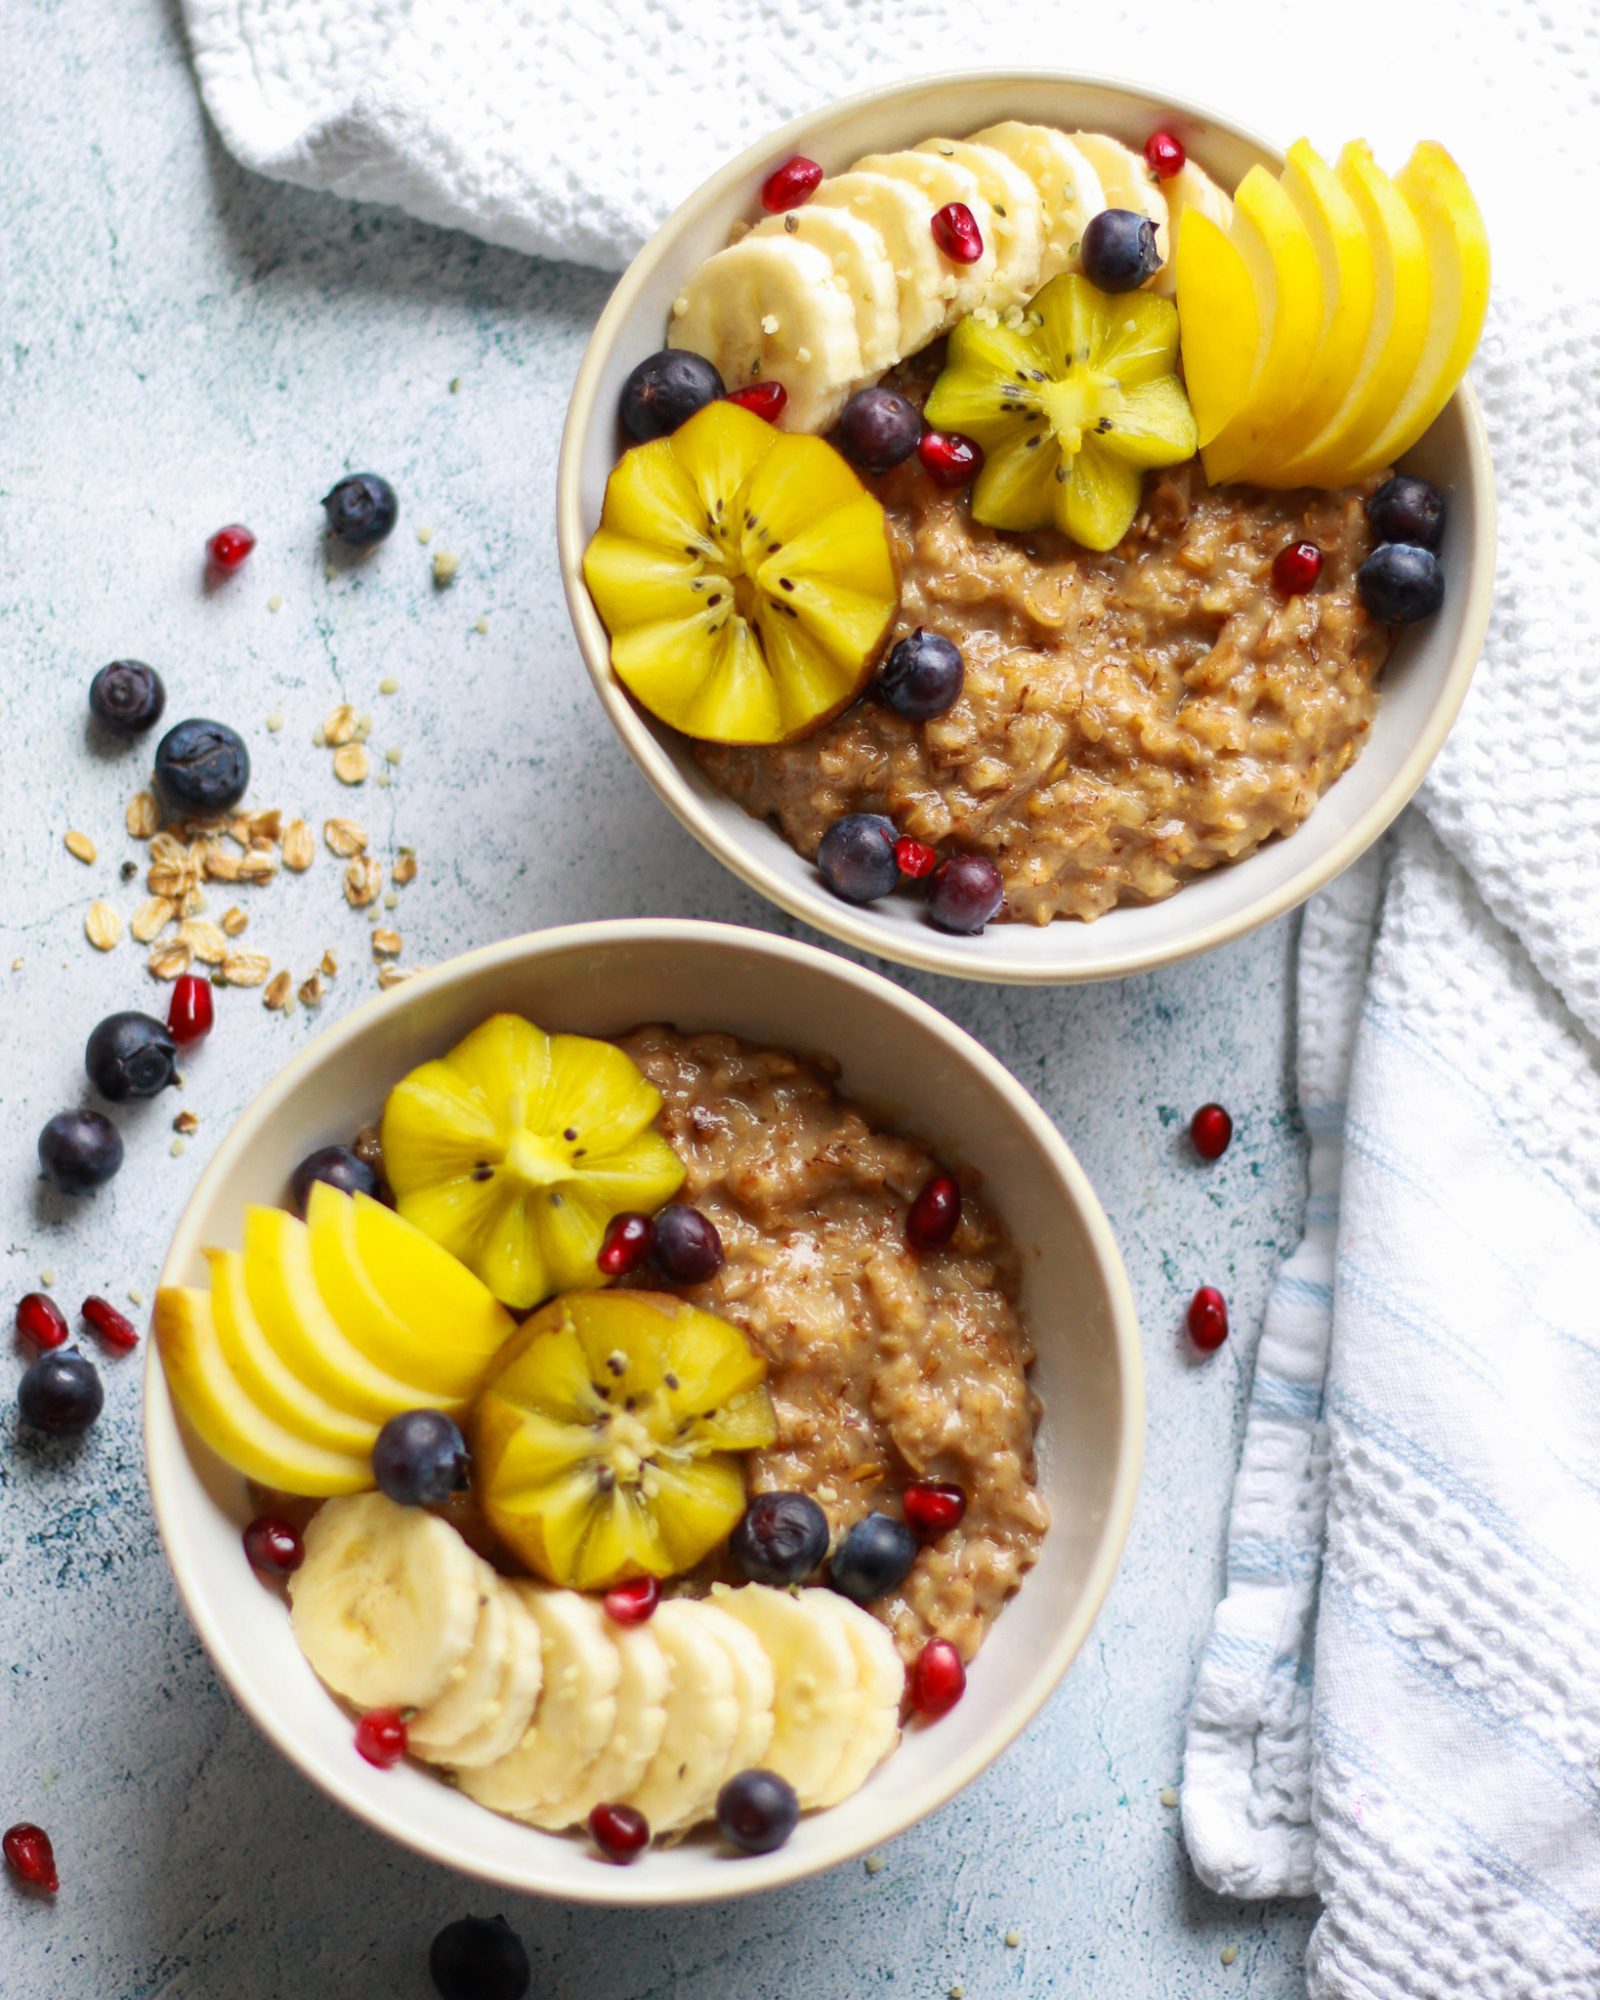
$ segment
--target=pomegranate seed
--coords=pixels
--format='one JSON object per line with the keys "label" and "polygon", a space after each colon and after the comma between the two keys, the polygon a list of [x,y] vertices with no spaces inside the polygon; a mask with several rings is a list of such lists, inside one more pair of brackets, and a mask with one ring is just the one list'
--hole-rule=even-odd
{"label": "pomegranate seed", "polygon": [[1230,1114],[1219,1104],[1212,1102],[1200,1107],[1193,1115],[1190,1126],[1191,1141],[1198,1156],[1208,1161],[1217,1159],[1226,1151],[1231,1141],[1233,1126]]}
{"label": "pomegranate seed", "polygon": [[650,1834],[648,1823],[643,1814],[628,1805],[600,1804],[592,1809],[588,1822],[591,1834],[597,1846],[607,1858],[619,1864],[629,1864],[649,1844]]}
{"label": "pomegranate seed", "polygon": [[138,1333],[132,1322],[105,1299],[96,1295],[90,1295],[84,1299],[80,1308],[81,1315],[112,1349],[125,1353],[131,1351],[138,1345]]}
{"label": "pomegranate seed", "polygon": [[924,432],[917,446],[918,456],[924,468],[935,483],[944,488],[957,489],[970,483],[982,468],[985,454],[972,439],[958,433],[947,433],[929,430]]}
{"label": "pomegranate seed", "polygon": [[24,1822],[11,1826],[0,1839],[0,1847],[6,1863],[18,1879],[49,1894],[55,1894],[59,1888],[59,1879],[51,1841],[47,1833],[36,1825]]}
{"label": "pomegranate seed", "polygon": [[823,168],[816,162],[798,154],[776,169],[762,184],[760,198],[763,208],[770,213],[782,213],[803,204],[815,191],[823,179]]}
{"label": "pomegranate seed", "polygon": [[938,858],[936,850],[930,844],[904,836],[896,841],[894,851],[897,866],[901,874],[911,879],[920,879],[930,874],[937,864]]}
{"label": "pomegranate seed", "polygon": [[1164,130],[1159,130],[1149,135],[1144,148],[1144,158],[1158,180],[1169,180],[1181,172],[1186,163],[1186,149],[1174,134]]}
{"label": "pomegranate seed", "polygon": [[177,1044],[186,1045],[204,1038],[212,1029],[214,1017],[213,994],[210,979],[194,974],[184,974],[175,981],[169,1007],[168,1028]]}
{"label": "pomegranate seed", "polygon": [[623,1212],[613,1217],[606,1230],[601,1248],[596,1257],[597,1266],[605,1276],[618,1277],[631,1272],[644,1262],[653,1247],[654,1227],[650,1217],[638,1212]]}
{"label": "pomegranate seed", "polygon": [[1321,572],[1323,559],[1320,549],[1310,542],[1300,542],[1284,547],[1275,558],[1272,567],[1272,580],[1277,590],[1287,598],[1307,594],[1315,585]]}
{"label": "pomegranate seed", "polygon": [[376,1709],[363,1714],[357,1721],[355,1732],[355,1748],[364,1759],[380,1770],[392,1768],[406,1755],[408,1736],[406,1724],[395,1709]]}
{"label": "pomegranate seed", "polygon": [[775,423],[788,402],[787,391],[780,382],[770,380],[752,384],[728,393],[725,400],[751,412],[769,423]]}
{"label": "pomegranate seed", "polygon": [[913,1248],[923,1252],[943,1248],[952,1238],[960,1219],[961,1203],[960,1187],[950,1174],[937,1174],[927,1182],[912,1202],[907,1217],[907,1237]]}
{"label": "pomegranate seed", "polygon": [[619,1584],[604,1593],[603,1602],[606,1613],[615,1622],[623,1626],[635,1626],[646,1621],[653,1615],[660,1601],[660,1588],[657,1578],[647,1575]]}
{"label": "pomegranate seed", "polygon": [[1187,1311],[1187,1325],[1189,1334],[1196,1347],[1207,1353],[1219,1348],[1227,1338],[1229,1328],[1226,1303],[1220,1291],[1210,1286],[1202,1286],[1194,1293]]}
{"label": "pomegranate seed", "polygon": [[981,258],[984,248],[982,236],[975,218],[965,203],[953,202],[942,207],[933,214],[930,225],[934,240],[941,253],[952,260],[964,264],[973,264]]}
{"label": "pomegranate seed", "polygon": [[70,1335],[67,1320],[55,1302],[42,1293],[33,1292],[25,1295],[18,1302],[15,1318],[17,1331],[43,1349],[52,1349],[63,1344]]}
{"label": "pomegranate seed", "polygon": [[960,1655],[952,1642],[936,1637],[926,1644],[912,1665],[909,1686],[911,1704],[915,1711],[931,1719],[944,1715],[960,1700],[966,1686],[966,1672]]}
{"label": "pomegranate seed", "polygon": [[968,1503],[964,1490],[957,1483],[916,1483],[906,1488],[901,1500],[905,1519],[919,1540],[925,1543],[934,1541],[958,1525],[965,1515]]}
{"label": "pomegranate seed", "polygon": [[213,565],[224,571],[234,571],[244,563],[256,545],[256,538],[247,527],[236,523],[220,528],[206,543],[208,557]]}
{"label": "pomegranate seed", "polygon": [[263,1574],[287,1577],[299,1568],[304,1558],[303,1539],[291,1524],[277,1518],[264,1516],[253,1520],[242,1533],[243,1547],[252,1567]]}

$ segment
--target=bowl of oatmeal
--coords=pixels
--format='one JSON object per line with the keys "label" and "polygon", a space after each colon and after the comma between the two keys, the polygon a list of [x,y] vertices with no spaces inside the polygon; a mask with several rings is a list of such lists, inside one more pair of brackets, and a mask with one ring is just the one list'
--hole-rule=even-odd
{"label": "bowl of oatmeal", "polygon": [[[1209,194],[1242,187],[1253,168],[1289,172],[1273,147],[1206,109],[1128,85],[1019,73],[926,79],[864,94],[801,118],[723,169],[681,206],[634,261],[601,316],[573,392],[558,475],[558,525],[565,587],[581,652],[610,721],[654,791],[701,842],[765,897],[842,941],[927,970],[1006,982],[1051,983],[1124,975],[1205,951],[1295,907],[1372,844],[1414,793],[1463,700],[1488,617],[1494,542],[1492,470],[1476,401],[1464,380],[1397,460],[1445,501],[1443,535],[1423,558],[1444,573],[1443,604],[1416,624],[1380,621],[1358,578],[1380,541],[1366,506],[1392,468],[1324,452],[1300,487],[1237,473],[1212,479],[1191,446],[1145,454],[1134,516],[1110,548],[1092,548],[1062,532],[980,525],[969,488],[939,482],[919,454],[863,479],[882,509],[893,609],[874,623],[882,579],[859,564],[848,579],[874,661],[923,629],[951,639],[965,664],[959,699],[931,717],[905,716],[847,671],[818,691],[800,719],[721,715],[697,741],[696,710],[658,699],[659,675],[612,659],[626,577],[596,571],[592,545],[606,520],[607,484],[632,438],[617,419],[633,370],[663,341],[732,353],[721,296],[704,301],[718,253],[749,241],[770,262],[778,234],[795,225],[804,270],[837,238],[853,257],[863,227],[890,226],[873,206],[895,161],[988,139],[985,159],[1019,129],[1109,144],[1124,158],[1164,132]],[[975,853],[994,871],[996,910],[981,934],[959,935],[930,923],[925,883],[865,884],[860,902],[835,894],[817,860],[830,826],[859,813],[888,821],[886,837],[912,841],[912,870]],[[864,376],[934,410],[950,354],[937,331],[869,352],[866,305],[857,331]],[[773,422],[819,434],[840,417],[814,340],[787,363],[806,392]],[[778,313],[763,317],[736,393],[754,413],[782,366]],[[813,161],[825,178],[801,208],[763,216],[764,181],[794,158]],[[947,312],[1018,313],[994,287],[970,293],[965,266],[949,263]],[[1321,559],[1310,582],[1291,588],[1276,559],[1304,543]]]}
{"label": "bowl of oatmeal", "polygon": [[[165,1260],[146,1384],[147,1467],[162,1540],[189,1614],[224,1680],[272,1742],[332,1798],[415,1850],[508,1888],[584,1901],[668,1904],[729,1896],[797,1879],[874,1847],[947,1801],[1022,1730],[1067,1670],[1109,1588],[1131,1515],[1141,1451],[1142,1382],[1134,1308],[1110,1228],[1072,1153],[1027,1093],[972,1038],[884,979],[808,946],[732,927],[636,919],[544,932],[462,957],[382,996],[317,1038],[239,1119],[196,1189]],[[465,1492],[373,1490],[378,1418],[411,1404],[458,1417],[473,1454]],[[442,1169],[454,1083],[539,1072],[551,1136],[501,1141],[481,1125],[465,1173]],[[797,1795],[799,1823],[775,1851],[744,1853],[719,1836],[711,1805],[735,1766],[778,1771]],[[586,1831],[590,1807],[618,1795],[646,1807],[654,1838],[632,1867],[611,1866]],[[824,1539],[796,1568],[782,1530],[752,1559],[749,1522],[799,1495]],[[305,1560],[284,1580],[246,1559],[241,1534],[264,1516],[299,1536]],[[670,1545],[608,1543],[612,1490],[634,1478],[634,1515]],[[409,1754],[380,1768],[357,1745],[382,1713],[404,1719]],[[296,1167],[329,1146],[361,1163],[326,1182],[295,1183]],[[958,1701],[917,1679],[931,1647],[965,1671]],[[545,1391],[585,1341],[579,1413]],[[726,1725],[701,1711],[733,1640]],[[635,1213],[654,1211],[649,1255],[628,1250]],[[562,1538],[576,1489],[594,1533]],[[503,1260],[507,1216],[535,1231]],[[559,1176],[538,1165],[545,1143],[567,1147]],[[482,1200],[466,1237],[444,1217]],[[565,1425],[550,1486],[551,1409]]]}

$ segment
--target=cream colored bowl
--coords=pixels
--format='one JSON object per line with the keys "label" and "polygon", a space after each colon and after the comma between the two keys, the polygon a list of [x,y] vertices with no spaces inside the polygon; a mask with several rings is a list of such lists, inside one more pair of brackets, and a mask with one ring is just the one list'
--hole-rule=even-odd
{"label": "cream colored bowl", "polygon": [[[1437,481],[1449,497],[1450,519],[1441,557],[1447,574],[1447,601],[1433,621],[1402,634],[1386,672],[1380,710],[1363,754],[1293,835],[1193,881],[1163,903],[1116,909],[1093,923],[1000,924],[976,938],[951,937],[930,927],[913,893],[859,908],[837,900],[776,831],[718,792],[700,771],[685,740],[635,706],[611,671],[607,635],[582,583],[582,554],[599,521],[605,480],[624,442],[615,416],[622,384],[633,365],[662,344],[671,304],[685,274],[726,241],[731,224],[756,212],[757,188],[771,168],[800,151],[835,172],[863,153],[906,146],[938,133],[965,134],[1007,117],[1113,133],[1139,148],[1158,125],[1174,130],[1199,162],[1230,188],[1258,161],[1280,167],[1282,157],[1264,142],[1199,107],[1127,85],[1022,72],[937,77],[901,83],[834,104],[795,121],[724,168],[681,205],[629,267],[599,320],[573,391],[558,470],[557,515],[562,574],[580,649],[611,721],[647,780],[687,828],[742,879],[781,907],[842,941],[902,963],[955,976],[1019,983],[1073,982],[1144,971],[1213,948],[1293,908],[1365,852],[1412,797],[1460,707],[1479,652],[1489,610],[1494,558],[1493,473],[1478,407],[1469,388],[1461,388],[1407,464]],[[1351,106],[1352,132],[1361,124],[1360,106]]]}
{"label": "cream colored bowl", "polygon": [[728,1896],[799,1879],[877,1845],[941,1805],[997,1757],[1051,1693],[1083,1641],[1110,1583],[1129,1524],[1142,1452],[1142,1383],[1136,1319],[1122,1264],[1104,1214],[1075,1159],[1045,1115],[1005,1069],[964,1032],[881,977],[813,947],[729,926],[630,919],[541,932],[460,957],[373,1001],[317,1038],[253,1103],[229,1133],[185,1209],[162,1271],[162,1283],[204,1282],[204,1247],[239,1243],[245,1203],[283,1201],[291,1168],[313,1148],[347,1139],[378,1112],[392,1083],[498,1009],[519,1010],[546,1027],[609,1034],[654,1019],[838,1058],[845,1088],[946,1158],[974,1168],[1014,1237],[1023,1267],[1023,1306],[1038,1343],[1041,1484],[1054,1518],[1038,1564],[992,1630],[961,1705],[934,1727],[908,1732],[903,1747],[844,1805],[805,1819],[786,1847],[767,1857],[733,1858],[702,1838],[649,1854],[628,1870],[602,1863],[583,1840],[549,1835],[498,1817],[420,1769],[373,1770],[354,1751],[351,1724],[299,1655],[282,1601],[252,1573],[239,1544],[249,1511],[246,1485],[179,1426],[155,1350],[146,1363],[147,1470],[162,1539],[186,1608],[219,1671],[260,1728],[303,1773],[359,1817],[423,1854],[512,1889],[607,1904],[669,1904]]}

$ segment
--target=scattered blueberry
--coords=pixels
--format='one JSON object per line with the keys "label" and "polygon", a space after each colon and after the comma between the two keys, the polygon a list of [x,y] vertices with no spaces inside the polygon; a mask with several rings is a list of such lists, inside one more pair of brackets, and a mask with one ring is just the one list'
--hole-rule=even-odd
{"label": "scattered blueberry", "polygon": [[120,1168],[123,1158],[123,1142],[116,1128],[101,1112],[79,1110],[57,1114],[44,1125],[38,1138],[38,1155],[42,1174],[63,1193],[75,1195],[85,1194],[107,1183]]}
{"label": "scattered blueberry", "polygon": [[163,800],[174,814],[212,815],[229,811],[243,798],[250,780],[250,759],[242,738],[227,725],[199,717],[177,722],[161,739],[155,755],[155,779]]}
{"label": "scattered blueberry", "polygon": [[372,1452],[373,1473],[378,1487],[392,1501],[401,1506],[441,1505],[467,1487],[470,1459],[464,1439],[458,1425],[441,1410],[417,1409],[391,1417],[380,1430]]}
{"label": "scattered blueberry", "polygon": [[928,879],[928,916],[939,929],[958,934],[977,934],[998,913],[1004,898],[1003,880],[996,865],[985,857],[971,853],[948,857]]}
{"label": "scattered blueberry", "polygon": [[177,1072],[177,1046],[167,1026],[155,1018],[134,1010],[106,1016],[92,1031],[85,1049],[85,1064],[90,1083],[101,1096],[113,1102],[152,1097],[173,1083]]}
{"label": "scattered blueberry", "polygon": [[360,473],[341,478],[322,500],[329,532],[337,539],[351,546],[363,547],[381,542],[391,533],[398,519],[398,501],[393,487],[381,476],[371,473]]}
{"label": "scattered blueberry", "polygon": [[916,723],[930,720],[948,710],[961,695],[965,667],[961,652],[947,637],[919,628],[894,646],[876,678],[874,692],[880,701],[898,715]]}
{"label": "scattered blueberry", "polygon": [[741,1574],[750,1581],[779,1587],[805,1581],[819,1568],[827,1552],[830,1535],[827,1517],[818,1503],[806,1494],[795,1492],[769,1492],[755,1496],[730,1537],[729,1550]]}
{"label": "scattered blueberry", "polygon": [[1406,543],[1387,543],[1377,548],[1363,561],[1356,575],[1359,600],[1371,616],[1386,624],[1401,625],[1423,620],[1437,612],[1444,598],[1444,572],[1432,551]]}
{"label": "scattered blueberry", "polygon": [[92,1362],[74,1348],[66,1348],[41,1355],[23,1372],[18,1389],[18,1407],[21,1420],[31,1427],[57,1435],[77,1435],[88,1429],[100,1414],[104,1400],[101,1380]]}
{"label": "scattered blueberry", "polygon": [[1161,267],[1155,224],[1146,216],[1132,210],[1108,208],[1096,215],[1085,228],[1081,248],[1083,274],[1102,291],[1121,294],[1138,288]]}
{"label": "scattered blueberry", "polygon": [[164,709],[167,695],[159,673],[143,662],[120,659],[101,668],[92,679],[89,690],[89,708],[97,720],[118,735],[133,736],[157,723]]}
{"label": "scattered blueberry", "polygon": [[919,1546],[913,1531],[903,1522],[885,1514],[870,1513],[855,1523],[835,1550],[829,1569],[830,1580],[835,1590],[858,1604],[867,1604],[897,1588],[912,1568]]}
{"label": "scattered blueberry", "polygon": [[468,1916],[445,1926],[433,1940],[429,1955],[429,1971],[440,2000],[525,2000],[531,1985],[531,1965],[525,1948],[502,1916],[489,1919]]}
{"label": "scattered blueberry", "polygon": [[755,1768],[739,1772],[725,1782],[716,1799],[716,1819],[720,1833],[731,1844],[750,1854],[770,1853],[785,1843],[799,1821],[799,1803],[794,1789],[786,1780],[771,1771]]}
{"label": "scattered blueberry", "polygon": [[725,395],[725,384],[717,368],[706,358],[683,349],[663,349],[637,364],[625,381],[620,400],[620,419],[629,436],[642,443],[671,433],[702,408]]}
{"label": "scattered blueberry", "polygon": [[1443,535],[1447,505],[1438,488],[1425,478],[1397,473],[1379,487],[1366,504],[1367,517],[1375,535],[1382,542],[1411,544],[1428,549],[1436,549]]}
{"label": "scattered blueberry", "polygon": [[869,903],[892,892],[900,875],[895,854],[896,831],[892,822],[882,814],[854,813],[842,816],[827,829],[818,847],[817,864],[829,889],[844,900],[858,904]]}
{"label": "scattered blueberry", "polygon": [[724,1252],[719,1232],[708,1216],[686,1203],[671,1203],[659,1210],[653,1218],[653,1260],[664,1275],[676,1283],[692,1285],[708,1282],[723,1265]]}
{"label": "scattered blueberry", "polygon": [[294,1169],[291,1179],[291,1190],[296,1207],[303,1216],[308,1206],[312,1185],[322,1181],[346,1194],[360,1193],[378,1199],[382,1187],[374,1169],[346,1146],[330,1145],[308,1155]]}
{"label": "scattered blueberry", "polygon": [[916,451],[922,432],[922,415],[907,397],[880,384],[855,391],[846,404],[837,423],[839,449],[856,465],[872,473],[885,473],[906,460]]}

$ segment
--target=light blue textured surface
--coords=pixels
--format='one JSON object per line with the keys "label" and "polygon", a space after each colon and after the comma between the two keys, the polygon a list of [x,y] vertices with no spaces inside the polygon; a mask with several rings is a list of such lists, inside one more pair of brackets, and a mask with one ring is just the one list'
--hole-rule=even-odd
{"label": "light blue textured surface", "polygon": [[[172,1100],[120,1114],[129,1163],[101,1198],[68,1205],[31,1180],[37,1126],[80,1095],[82,1039],[105,1011],[165,1003],[129,940],[102,958],[83,941],[82,914],[96,893],[130,913],[144,892],[117,869],[143,853],[121,830],[142,753],[105,750],[84,729],[86,680],[109,657],[148,657],[168,676],[172,710],[233,720],[256,754],[258,804],[365,820],[385,860],[395,840],[416,845],[422,872],[394,917],[412,964],[546,922],[645,911],[777,923],[675,828],[609,737],[577,660],[554,577],[551,490],[564,397],[608,282],[240,175],[203,125],[174,21],[150,5],[18,0],[8,12],[0,144],[0,751],[7,805],[0,887],[0,1017],[7,1046],[0,1305],[54,1268],[59,1299],[150,1288],[174,1216],[225,1123],[318,1024],[267,1013],[257,992],[220,994],[216,1036],[190,1063],[185,1099],[202,1124],[183,1157],[170,1156]],[[620,2000],[926,2000],[1060,1994],[1285,2000],[1297,1993],[1309,1910],[1220,1906],[1192,1883],[1161,1788],[1176,1780],[1182,1713],[1216,1588],[1250,1341],[1276,1261],[1298,1233],[1303,1147],[1285,1107],[1290,929],[1281,924],[1202,963],[1121,985],[1052,995],[909,981],[973,1030],[1042,1098],[1082,1157],[1122,1239],[1145,1329],[1150,1401],[1146,1482],[1122,1574],[1086,1651],[1042,1719],[982,1783],[887,1851],[879,1874],[852,1867],[789,1893],[683,1916],[586,1912],[486,1895],[361,1830],[287,1769],[219,1689],[179,1607],[153,1535],[139,1456],[138,1360],[106,1363],[107,1416],[80,1449],[16,1436],[10,1399],[20,1361],[0,1365],[0,1822],[37,1817],[55,1834],[65,1885],[53,1908],[0,1888],[0,1988],[9,2000],[423,1999],[425,1940],[461,1910],[506,1907],[535,1954],[535,1992]],[[309,873],[245,893],[249,944],[303,976],[329,944],[342,961],[323,1019],[374,990],[365,919],[345,907],[326,850]],[[342,469],[374,467],[398,485],[403,525],[371,563],[327,577],[316,500]],[[404,748],[392,788],[340,789],[310,732],[339,699],[374,713],[373,749]],[[1204,1365],[1179,1340],[1182,1303],[1201,1280],[1227,1289],[1240,1335]],[[1233,1106],[1240,1135],[1220,1166],[1198,1168],[1181,1137],[1188,1111],[1214,1094]],[[262,538],[245,573],[209,592],[199,570],[205,535],[239,517]],[[436,591],[417,526],[462,559],[455,586]],[[61,846],[74,825],[99,843],[92,869]]]}

